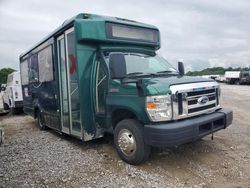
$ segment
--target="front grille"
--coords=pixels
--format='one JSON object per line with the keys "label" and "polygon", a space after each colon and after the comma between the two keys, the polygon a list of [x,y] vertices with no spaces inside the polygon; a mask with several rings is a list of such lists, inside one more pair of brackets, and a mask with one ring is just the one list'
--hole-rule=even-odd
{"label": "front grille", "polygon": [[[208,109],[216,107],[217,102],[216,99],[216,88],[212,88],[214,89],[204,89],[197,91],[195,91],[187,92],[187,96],[188,110],[188,114],[195,113],[200,112],[198,111],[203,111]],[[201,104],[197,101],[202,97],[207,97],[208,99],[208,100],[205,104]]]}
{"label": "front grille", "polygon": [[194,83],[190,84],[174,85],[170,87],[170,88],[172,92],[173,104],[173,119],[179,119],[191,116],[199,115],[205,113],[211,112],[211,110],[215,110],[220,107],[219,106],[219,85],[215,82],[204,82],[200,83]]}
{"label": "front grille", "polygon": [[187,97],[190,97],[200,95],[212,93],[216,92],[215,91],[215,89],[209,89],[207,90],[194,91],[190,92],[187,93]]}
{"label": "front grille", "polygon": [[188,112],[189,114],[192,113],[201,111],[216,107],[216,104],[212,104],[210,105],[204,106],[193,109],[189,109]]}
{"label": "front grille", "polygon": [[[188,100],[188,105],[192,105],[197,104],[198,100],[199,99],[194,99],[192,100]],[[212,95],[213,96],[208,96],[210,102],[211,101],[216,100],[216,96]]]}

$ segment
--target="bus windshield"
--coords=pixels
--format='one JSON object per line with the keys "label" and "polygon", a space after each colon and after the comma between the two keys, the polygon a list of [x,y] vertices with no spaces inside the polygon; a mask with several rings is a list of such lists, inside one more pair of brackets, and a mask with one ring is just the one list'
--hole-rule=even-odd
{"label": "bus windshield", "polygon": [[[158,55],[153,55],[155,56],[145,54],[137,53],[124,53],[126,63],[127,73],[128,75],[132,75],[132,74],[136,75],[143,74],[178,74],[178,71],[174,68],[172,66],[169,62],[162,57]],[[107,55],[106,58],[107,62],[109,62],[109,58]]]}

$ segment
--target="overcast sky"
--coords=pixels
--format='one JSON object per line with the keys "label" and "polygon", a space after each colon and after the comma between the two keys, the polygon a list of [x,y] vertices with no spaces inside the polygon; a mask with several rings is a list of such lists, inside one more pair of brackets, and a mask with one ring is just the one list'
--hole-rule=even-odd
{"label": "overcast sky", "polygon": [[5,67],[10,67],[15,69],[19,69],[18,56],[32,46],[60,25],[67,19],[79,13],[84,12],[126,18],[155,25],[160,29],[162,46],[158,53],[162,55],[176,66],[178,60],[183,60],[187,69],[192,70],[200,70],[204,68],[218,66],[229,67],[250,66],[250,0],[228,0],[224,1],[214,0],[163,0],[145,1],[125,0],[121,1],[117,0],[73,0],[69,1],[55,0],[0,0],[0,68]]}

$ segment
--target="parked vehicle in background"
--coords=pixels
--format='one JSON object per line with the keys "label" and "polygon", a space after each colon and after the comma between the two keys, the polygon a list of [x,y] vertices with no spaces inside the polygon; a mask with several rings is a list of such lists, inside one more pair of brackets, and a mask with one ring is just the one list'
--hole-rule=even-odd
{"label": "parked vehicle in background", "polygon": [[209,78],[215,80],[221,75],[203,75],[200,77],[205,78]]}
{"label": "parked vehicle in background", "polygon": [[219,75],[221,76],[216,77],[215,80],[215,81],[220,82],[226,82],[226,80],[225,76]]}
{"label": "parked vehicle in background", "polygon": [[240,83],[240,71],[226,71],[225,74],[226,81],[225,82],[229,84],[235,84],[239,85]]}
{"label": "parked vehicle in background", "polygon": [[11,109],[13,113],[16,113],[22,111],[23,105],[23,100],[21,84],[20,76],[20,72],[14,72],[8,75],[6,87],[2,86],[1,88],[3,101],[4,110],[6,110]]}
{"label": "parked vehicle in background", "polygon": [[246,84],[250,84],[250,71],[244,71],[240,73],[240,83],[241,85]]}
{"label": "parked vehicle in background", "polygon": [[86,141],[102,137],[107,133],[114,133],[114,141],[117,152],[124,161],[135,165],[144,162],[149,156],[152,146],[158,147],[165,146],[171,147],[194,141],[214,132],[224,129],[232,123],[232,111],[221,108],[220,91],[220,85],[213,80],[199,77],[192,77],[184,76],[184,68],[183,63],[179,62],[177,70],[156,52],[160,47],[160,34],[157,27],[125,19],[88,14],[80,14],[66,22],[42,41],[24,53],[20,57],[20,64],[23,94],[24,98],[24,112],[38,119],[38,125],[42,130],[48,127]]}
{"label": "parked vehicle in background", "polygon": [[2,98],[3,94],[2,87],[6,87],[6,84],[0,84],[0,89],[1,87],[0,92],[0,112],[3,111],[4,107],[3,106],[3,96]]}
{"label": "parked vehicle in background", "polygon": [[5,89],[6,89],[6,84],[1,84],[0,97],[2,97]]}

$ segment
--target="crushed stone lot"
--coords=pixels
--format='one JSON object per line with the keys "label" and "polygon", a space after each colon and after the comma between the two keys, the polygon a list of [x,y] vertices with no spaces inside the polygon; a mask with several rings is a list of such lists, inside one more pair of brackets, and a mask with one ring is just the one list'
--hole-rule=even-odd
{"label": "crushed stone lot", "polygon": [[0,127],[4,129],[5,133],[5,138],[4,142],[0,147],[0,187],[250,187],[250,90],[250,86],[238,86],[222,84],[222,106],[234,110],[234,119],[233,123],[230,127],[215,134],[213,140],[208,136],[196,142],[183,145],[177,148],[169,149],[154,149],[150,158],[145,164],[138,166],[134,166],[124,163],[117,155],[113,145],[112,136],[108,136],[104,138],[87,142],[83,142],[74,138],[60,134],[52,130],[40,131],[34,119],[24,114],[14,115],[0,116]]}

